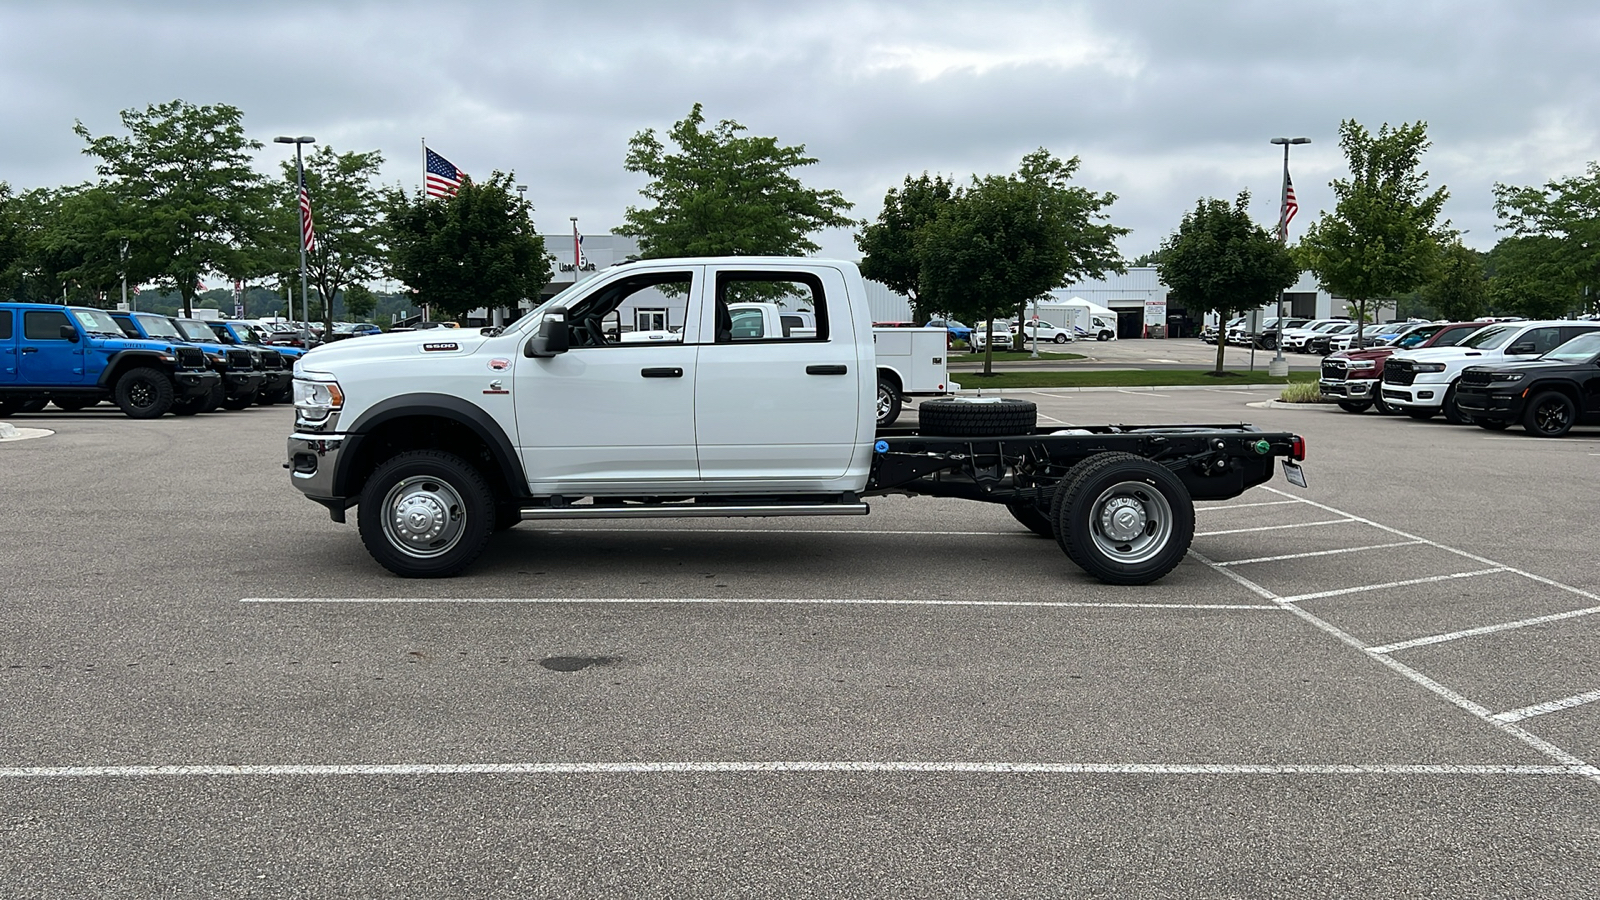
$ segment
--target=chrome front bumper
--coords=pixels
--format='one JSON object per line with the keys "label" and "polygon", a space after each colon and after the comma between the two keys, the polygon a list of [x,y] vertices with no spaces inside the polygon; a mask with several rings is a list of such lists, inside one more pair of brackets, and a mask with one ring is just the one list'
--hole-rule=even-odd
{"label": "chrome front bumper", "polygon": [[339,500],[334,491],[334,479],[339,457],[346,436],[296,432],[288,438],[286,467],[291,471],[291,484],[309,498],[320,501]]}

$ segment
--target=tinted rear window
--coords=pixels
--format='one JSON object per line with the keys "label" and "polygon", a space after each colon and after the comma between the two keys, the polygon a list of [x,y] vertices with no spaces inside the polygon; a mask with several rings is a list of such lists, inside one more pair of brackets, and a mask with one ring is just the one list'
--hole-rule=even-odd
{"label": "tinted rear window", "polygon": [[13,334],[13,314],[11,310],[0,310],[0,340],[4,340],[12,338]]}

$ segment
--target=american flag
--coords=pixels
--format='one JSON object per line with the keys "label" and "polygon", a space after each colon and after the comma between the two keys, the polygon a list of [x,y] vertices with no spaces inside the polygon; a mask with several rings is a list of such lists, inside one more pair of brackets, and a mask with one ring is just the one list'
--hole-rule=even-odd
{"label": "american flag", "polygon": [[1297,212],[1298,206],[1291,180],[1286,170],[1283,206],[1280,216],[1280,221],[1278,230],[1280,241],[1286,241],[1289,223]]}
{"label": "american flag", "polygon": [[455,196],[466,173],[432,150],[425,148],[426,194],[431,197],[443,198]]}
{"label": "american flag", "polygon": [[300,189],[299,200],[303,249],[307,252],[315,251],[315,238],[311,205],[308,193],[303,184]]}
{"label": "american flag", "polygon": [[574,253],[575,267],[580,270],[584,268],[587,264],[582,248],[582,237],[578,230],[577,224],[573,222],[574,236]]}

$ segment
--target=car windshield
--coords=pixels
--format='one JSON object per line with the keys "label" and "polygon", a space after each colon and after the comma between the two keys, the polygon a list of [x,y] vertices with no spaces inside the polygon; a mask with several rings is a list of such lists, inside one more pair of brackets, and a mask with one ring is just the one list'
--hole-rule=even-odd
{"label": "car windshield", "polygon": [[183,338],[171,321],[159,315],[136,315],[134,317],[145,332],[152,337],[182,340]]}
{"label": "car windshield", "polygon": [[216,337],[204,323],[195,321],[177,320],[176,325],[184,338],[190,341],[212,343],[219,343]]}
{"label": "car windshield", "polygon": [[1348,322],[1336,320],[1323,323],[1313,327],[1317,331],[1327,333],[1332,332],[1337,333],[1335,330],[1349,324]]}
{"label": "car windshield", "polygon": [[1459,346],[1472,349],[1489,350],[1496,349],[1508,342],[1510,338],[1521,330],[1518,326],[1500,326],[1485,328],[1473,334],[1467,339],[1461,342]]}
{"label": "car windshield", "polygon": [[244,343],[251,344],[258,344],[262,343],[262,335],[257,329],[249,325],[235,324],[233,327],[235,333],[239,335]]}
{"label": "car windshield", "polygon": [[1600,332],[1589,332],[1575,338],[1544,354],[1542,359],[1566,362],[1586,362],[1600,353]]}
{"label": "car windshield", "polygon": [[99,310],[74,308],[72,311],[86,332],[97,334],[102,334],[123,337],[123,330],[110,315]]}
{"label": "car windshield", "polygon": [[1440,331],[1440,327],[1429,327],[1425,326],[1407,333],[1396,342],[1397,346],[1404,348],[1413,347],[1425,342],[1428,338]]}

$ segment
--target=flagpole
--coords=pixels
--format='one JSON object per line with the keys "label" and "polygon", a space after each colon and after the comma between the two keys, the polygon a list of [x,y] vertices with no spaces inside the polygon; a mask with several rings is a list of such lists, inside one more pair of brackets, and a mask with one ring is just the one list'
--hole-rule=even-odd
{"label": "flagpole", "polygon": [[[1275,137],[1269,143],[1283,145],[1283,175],[1280,190],[1280,215],[1278,233],[1280,243],[1286,245],[1288,232],[1289,150],[1291,144],[1303,144],[1311,142],[1309,138],[1299,137],[1293,138]],[[1283,354],[1284,317],[1283,312],[1283,291],[1279,290],[1277,314],[1277,336],[1275,340],[1275,356],[1269,364],[1269,374],[1276,376],[1286,376],[1288,372],[1288,363]]]}

